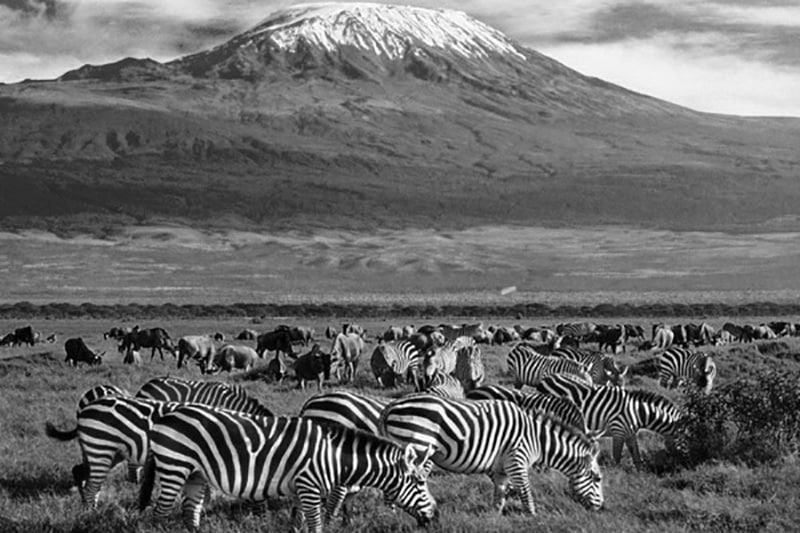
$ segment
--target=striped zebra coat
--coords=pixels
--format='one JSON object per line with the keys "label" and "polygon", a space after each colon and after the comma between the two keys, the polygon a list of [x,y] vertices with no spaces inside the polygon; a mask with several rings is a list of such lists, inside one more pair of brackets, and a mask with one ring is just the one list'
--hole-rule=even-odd
{"label": "striped zebra coat", "polygon": [[533,465],[549,466],[561,471],[569,478],[576,498],[589,508],[598,509],[603,503],[601,476],[597,462],[598,443],[579,431],[550,416],[541,413],[533,417],[512,402],[490,400],[477,402],[446,399],[427,394],[416,394],[392,402],[383,411],[380,422],[380,432],[398,441],[409,443],[420,449],[434,448],[433,462],[442,469],[460,473],[485,473],[491,476],[495,485],[494,504],[500,513],[504,507],[508,482],[518,489],[524,505],[530,513],[536,514],[530,486],[529,471]]}
{"label": "striped zebra coat", "polygon": [[416,387],[420,387],[420,369],[422,357],[416,346],[408,341],[401,341],[397,343],[381,343],[374,350],[371,357],[371,369],[380,387],[394,387],[398,381],[412,381]]}
{"label": "striped zebra coat", "polygon": [[535,351],[531,346],[523,343],[516,346],[510,351],[507,357],[507,366],[514,378],[514,386],[519,389],[524,385],[534,386],[545,377],[554,374],[570,374],[584,380],[588,383],[592,383],[592,378],[586,366],[581,363],[558,357],[544,356]]}
{"label": "striped zebra coat", "polygon": [[272,412],[255,399],[249,396],[243,388],[222,382],[189,380],[166,376],[152,379],[144,384],[137,393],[135,397],[159,401],[172,402],[195,403],[215,407],[219,407],[241,412],[266,416],[271,416]]}
{"label": "striped zebra coat", "polygon": [[118,396],[106,396],[99,398],[80,409],[77,417],[78,421],[75,429],[68,431],[60,431],[48,422],[46,426],[46,433],[49,437],[64,441],[78,439],[83,461],[73,467],[72,472],[83,503],[96,506],[100,489],[111,469],[123,460],[128,460],[129,480],[138,481],[137,468],[144,464],[149,448],[149,434],[153,421],[181,404],[170,402],[165,402]]}
{"label": "striped zebra coat", "polygon": [[571,400],[537,392],[526,393],[498,385],[489,385],[479,387],[467,393],[466,398],[470,400],[501,400],[513,402],[525,410],[532,413],[543,412],[558,418],[568,425],[586,431],[586,424],[582,411]]}
{"label": "striped zebra coat", "polygon": [[453,374],[456,369],[458,355],[464,348],[477,346],[475,340],[470,337],[462,336],[446,342],[444,345],[434,348],[432,352],[424,357],[423,365],[423,372],[426,380],[431,378],[436,373]]}
{"label": "striped zebra coat", "polygon": [[554,357],[558,357],[578,362],[586,366],[592,378],[592,383],[596,385],[610,385],[623,387],[628,373],[628,366],[623,370],[620,369],[613,357],[597,352],[589,351],[571,347],[564,347],[553,350],[550,355]]}
{"label": "striped zebra coat", "polygon": [[131,397],[130,393],[126,390],[113,385],[98,385],[86,391],[80,398],[78,402],[78,412],[85,407],[85,406],[101,397],[110,396],[116,396]]}
{"label": "striped zebra coat", "polygon": [[446,398],[460,399],[464,399],[465,395],[465,389],[460,380],[455,376],[449,374],[445,374],[441,372],[437,372],[427,380],[427,384],[421,392],[423,392]]}
{"label": "striped zebra coat", "polygon": [[416,463],[416,453],[411,446],[403,447],[386,439],[336,426],[324,426],[308,418],[253,416],[185,404],[164,416],[155,424],[151,433],[151,458],[147,466],[139,503],[142,509],[148,504],[154,484],[158,483],[161,488],[154,515],[159,518],[168,515],[182,489],[184,494],[182,508],[185,524],[191,528],[198,528],[203,499],[208,485],[229,496],[246,501],[261,502],[270,497],[295,496],[299,501],[303,517],[310,532],[322,532],[321,502],[324,496],[337,486],[370,486],[378,488],[424,525],[435,515],[435,503],[427,487],[427,472]]}
{"label": "striped zebra coat", "polygon": [[652,392],[640,390],[626,390],[615,387],[599,387],[588,385],[569,379],[564,376],[550,376],[536,386],[535,391],[571,400],[580,408],[585,418],[586,426],[589,431],[612,437],[614,461],[618,464],[621,459],[623,443],[627,446],[636,465],[641,465],[641,458],[638,447],[637,436],[638,431],[643,429],[653,431],[671,437],[681,416],[679,408],[668,399]]}
{"label": "striped zebra coat", "polygon": [[716,374],[716,366],[710,355],[700,352],[694,352],[686,348],[673,347],[659,354],[658,358],[659,374],[659,382],[663,387],[673,388],[685,383],[689,383],[701,389],[706,394],[710,394]]}
{"label": "striped zebra coat", "polygon": [[[382,409],[389,404],[390,399],[368,396],[340,390],[315,395],[308,399],[300,410],[300,416],[312,419],[324,424],[335,424],[348,428],[376,435],[380,435],[378,425]],[[327,510],[330,517],[337,517],[343,508],[346,518],[349,512],[344,504],[346,495],[358,492],[361,488],[355,487],[336,486],[332,490],[327,501]]]}

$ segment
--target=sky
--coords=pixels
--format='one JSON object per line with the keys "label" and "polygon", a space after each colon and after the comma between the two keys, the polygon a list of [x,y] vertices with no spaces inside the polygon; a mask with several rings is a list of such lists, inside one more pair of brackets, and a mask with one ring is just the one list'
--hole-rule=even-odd
{"label": "sky", "polygon": [[[702,111],[747,115],[800,116],[800,0],[397,0],[393,2],[432,8],[459,9],[502,31],[521,44],[545,54],[581,72],[648,94]],[[147,57],[163,61],[209,48],[258,23],[275,9],[304,2],[281,0],[0,0],[0,82],[13,82],[28,78],[53,78],[82,65],[108,63],[128,56]]]}

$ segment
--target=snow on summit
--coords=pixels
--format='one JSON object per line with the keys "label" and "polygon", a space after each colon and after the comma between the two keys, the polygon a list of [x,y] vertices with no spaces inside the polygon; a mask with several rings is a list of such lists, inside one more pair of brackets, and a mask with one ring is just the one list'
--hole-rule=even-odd
{"label": "snow on summit", "polygon": [[367,3],[314,3],[297,5],[274,13],[244,35],[253,38],[267,34],[278,47],[285,50],[293,50],[301,38],[310,44],[332,52],[342,45],[355,46],[390,59],[398,59],[403,57],[410,45],[423,44],[430,47],[448,50],[466,57],[486,57],[491,53],[510,54],[524,60],[525,56],[519,52],[513,42],[503,34],[460,11]]}

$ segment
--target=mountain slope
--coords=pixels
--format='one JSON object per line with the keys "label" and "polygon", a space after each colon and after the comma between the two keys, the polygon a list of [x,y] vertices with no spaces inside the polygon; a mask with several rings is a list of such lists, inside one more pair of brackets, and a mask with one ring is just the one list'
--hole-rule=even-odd
{"label": "mountain slope", "polygon": [[520,46],[495,30],[458,12],[366,4],[313,4],[277,12],[244,33],[215,48],[163,64],[151,60],[130,58],[108,65],[82,67],[53,82],[33,82],[0,87],[0,111],[5,121],[0,133],[0,223],[5,226],[96,229],[105,224],[173,220],[216,226],[257,227],[345,227],[354,228],[426,226],[463,227],[470,224],[511,223],[528,225],[625,224],[650,227],[752,229],[752,225],[793,226],[800,202],[797,173],[800,120],[736,118],[698,113],[582,75],[549,58]]}

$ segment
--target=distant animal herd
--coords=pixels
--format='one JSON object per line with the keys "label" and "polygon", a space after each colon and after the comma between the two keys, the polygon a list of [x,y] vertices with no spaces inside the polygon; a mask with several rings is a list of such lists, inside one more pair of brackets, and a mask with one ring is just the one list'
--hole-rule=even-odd
{"label": "distant animal herd", "polygon": [[[699,347],[798,335],[798,324],[776,321],[755,326],[726,323],[718,331],[708,324],[653,325],[647,340],[642,326],[627,324],[605,325],[579,321],[548,327],[461,325],[394,326],[372,337],[356,323],[326,328],[324,335],[331,348],[323,351],[312,327],[282,325],[263,334],[246,328],[230,343],[221,334],[189,335],[174,340],[163,328],[112,328],[103,335],[116,341],[125,363],[141,363],[141,351],[150,348],[150,358],[172,354],[179,369],[195,364],[203,375],[240,370],[243,376],[279,383],[292,376],[300,387],[315,381],[319,392],[307,400],[296,416],[278,416],[235,384],[164,376],[147,382],[134,395],[111,384],[99,384],[79,399],[76,428],[63,431],[48,423],[47,435],[60,440],[78,439],[83,459],[72,471],[84,504],[93,505],[110,468],[124,459],[129,464],[131,481],[141,481],[139,507],[147,508],[155,485],[160,487],[153,516],[167,516],[182,493],[182,515],[188,528],[199,528],[202,505],[209,486],[232,498],[258,503],[290,495],[301,512],[295,514],[295,526],[321,532],[323,511],[333,518],[347,512],[345,498],[367,486],[383,491],[386,502],[402,507],[424,525],[437,517],[436,501],[426,482],[433,467],[449,472],[489,474],[495,484],[494,506],[501,513],[512,486],[528,512],[536,513],[529,480],[532,466],[553,467],[568,477],[575,500],[592,510],[604,505],[602,474],[598,463],[599,437],[612,437],[612,457],[618,464],[625,446],[637,467],[642,463],[636,436],[641,428],[662,434],[669,445],[683,410],[663,394],[625,387],[630,375],[652,375],[664,388],[691,387],[710,394],[717,371],[715,361]],[[383,389],[412,384],[415,391],[395,399],[343,389],[324,391],[325,383],[350,384],[356,381],[367,344],[374,344],[369,361],[373,385]],[[506,366],[514,388],[487,383],[481,346],[506,344]],[[103,358],[77,337],[65,342],[67,364],[99,365]],[[615,356],[631,347],[654,354],[623,368]],[[14,331],[15,338],[37,338],[29,326]],[[266,365],[256,365],[270,351],[275,353]],[[306,354],[295,352],[297,346],[309,348]]]}

